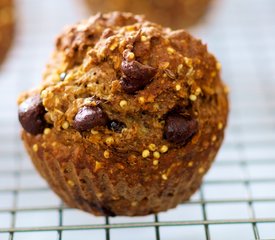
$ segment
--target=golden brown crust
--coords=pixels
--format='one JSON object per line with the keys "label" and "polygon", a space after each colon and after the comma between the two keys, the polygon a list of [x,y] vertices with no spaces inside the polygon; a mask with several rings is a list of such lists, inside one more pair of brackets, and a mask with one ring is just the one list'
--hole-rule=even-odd
{"label": "golden brown crust", "polygon": [[[22,137],[26,147],[37,169],[59,196],[70,206],[80,208],[98,215],[142,215],[163,211],[176,206],[179,202],[187,200],[199,186],[203,176],[210,166],[221,144],[227,119],[228,107],[226,90],[220,79],[220,65],[203,44],[182,30],[174,31],[146,21],[142,17],[124,13],[100,14],[69,28],[58,38],[55,52],[45,72],[43,81],[37,90],[21,95],[19,104],[29,96],[40,93],[46,112],[45,119],[54,127],[45,129],[44,133],[34,136],[24,131]],[[115,132],[104,126],[97,126],[90,131],[80,132],[74,128],[74,118],[80,108],[87,105],[93,104],[90,100],[92,96],[101,101],[100,106],[110,120],[117,120],[124,123],[126,127],[120,132]],[[121,73],[121,63],[125,59],[135,60],[158,69],[154,79],[143,89],[133,94],[126,93],[121,87],[120,81]],[[166,116],[175,108],[197,120],[198,130],[186,145],[175,144],[164,138],[164,128]],[[65,79],[59,79],[62,72],[66,73]]]}
{"label": "golden brown crust", "polygon": [[145,0],[134,1],[124,0],[86,0],[88,5],[95,14],[98,11],[103,12],[107,12],[115,10],[122,11],[128,11],[137,14],[144,14],[151,21],[161,24],[166,27],[170,27],[176,29],[186,27],[193,25],[199,21],[203,17],[209,6],[212,0],[149,0],[151,1]]}
{"label": "golden brown crust", "polygon": [[11,44],[14,29],[14,25],[13,8],[12,0],[0,0],[0,63],[2,62]]}

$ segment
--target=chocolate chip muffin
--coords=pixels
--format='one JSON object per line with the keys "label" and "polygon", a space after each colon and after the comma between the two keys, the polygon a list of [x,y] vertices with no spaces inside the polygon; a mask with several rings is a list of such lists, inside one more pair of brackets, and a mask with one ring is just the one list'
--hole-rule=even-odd
{"label": "chocolate chip muffin", "polygon": [[2,62],[11,44],[11,40],[13,35],[13,11],[12,0],[0,0],[0,63]]}
{"label": "chocolate chip muffin", "polygon": [[114,12],[107,14],[99,14],[68,28],[57,38],[55,50],[48,64],[41,84],[35,89],[21,95],[19,99],[19,119],[23,128],[22,137],[26,148],[35,166],[51,187],[68,205],[98,215],[125,215],[132,216],[149,214],[167,210],[188,199],[200,186],[203,176],[209,168],[222,142],[227,119],[228,110],[227,91],[220,78],[220,65],[212,54],[208,52],[206,46],[183,30],[173,31],[145,20],[141,17],[127,13]]}
{"label": "chocolate chip muffin", "polygon": [[98,11],[105,12],[113,11],[115,10],[132,12],[136,14],[145,14],[149,20],[154,21],[165,26],[172,27],[176,29],[190,26],[198,22],[204,15],[207,10],[211,0],[149,0],[151,1],[145,0],[134,1],[126,0],[86,0],[86,1],[94,13]]}

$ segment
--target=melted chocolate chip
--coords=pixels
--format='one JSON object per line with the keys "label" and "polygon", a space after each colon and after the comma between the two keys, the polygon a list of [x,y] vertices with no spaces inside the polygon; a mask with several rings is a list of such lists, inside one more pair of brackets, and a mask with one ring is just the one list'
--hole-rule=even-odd
{"label": "melted chocolate chip", "polygon": [[182,116],[178,114],[173,114],[169,116],[168,116],[166,120],[166,123],[164,129],[164,137],[170,142],[183,145],[187,144],[191,139],[193,135],[197,132],[198,128],[198,124],[196,120],[195,120],[190,117]]}
{"label": "melted chocolate chip", "polygon": [[31,134],[36,135],[42,133],[47,124],[46,120],[44,118],[45,113],[46,113],[45,109],[43,105],[39,94],[30,97],[20,104],[18,111],[19,120],[21,124],[25,131]]}
{"label": "melted chocolate chip", "polygon": [[126,125],[124,123],[114,120],[110,121],[108,124],[108,128],[113,131],[116,132],[120,133],[124,127],[125,129],[126,127]]}
{"label": "melted chocolate chip", "polygon": [[101,108],[97,106],[85,106],[80,109],[79,110],[75,117],[73,127],[79,131],[87,131],[97,126],[103,126],[107,124],[108,120],[108,118],[105,112],[103,112]]}
{"label": "melted chocolate chip", "polygon": [[123,90],[128,93],[133,93],[144,88],[153,78],[157,72],[157,69],[153,67],[139,63],[138,61],[131,61],[131,62],[124,60],[121,65],[121,69],[124,75],[121,80],[121,85]]}

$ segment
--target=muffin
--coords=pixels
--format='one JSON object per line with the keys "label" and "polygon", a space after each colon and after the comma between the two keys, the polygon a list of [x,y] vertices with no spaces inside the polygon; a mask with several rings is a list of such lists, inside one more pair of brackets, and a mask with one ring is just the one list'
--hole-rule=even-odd
{"label": "muffin", "polygon": [[68,206],[81,209],[96,215],[123,215],[132,216],[149,214],[167,210],[188,199],[200,186],[203,176],[209,168],[222,142],[227,119],[228,110],[227,91],[220,78],[220,65],[212,54],[207,52],[207,47],[183,30],[173,31],[145,20],[140,16],[127,13],[114,12],[106,14],[99,14],[68,28],[57,38],[56,47],[47,66],[41,84],[36,88],[19,96],[19,119],[22,126],[22,138],[26,148],[35,166],[51,187]]}
{"label": "muffin", "polygon": [[3,61],[6,54],[11,44],[11,41],[13,33],[13,13],[12,0],[0,0],[0,63]]}
{"label": "muffin", "polygon": [[203,16],[207,10],[211,0],[149,0],[151,1],[145,0],[136,1],[124,0],[86,0],[92,11],[95,13],[98,11],[107,12],[116,10],[121,11],[127,11],[132,12],[136,14],[145,14],[149,20],[154,21],[165,26],[175,28],[175,29],[190,26],[198,22]]}

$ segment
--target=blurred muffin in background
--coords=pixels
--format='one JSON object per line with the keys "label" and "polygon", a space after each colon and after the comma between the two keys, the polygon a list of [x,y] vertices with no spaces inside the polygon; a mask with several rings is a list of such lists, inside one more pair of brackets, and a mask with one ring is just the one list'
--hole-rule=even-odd
{"label": "blurred muffin in background", "polygon": [[13,7],[13,1],[11,0],[0,0],[0,63],[3,61],[8,49],[9,49],[10,45],[11,45],[14,27]]}
{"label": "blurred muffin in background", "polygon": [[116,10],[121,11],[128,11],[137,14],[144,14],[149,20],[154,21],[166,27],[170,27],[176,29],[190,26],[196,23],[205,13],[211,0],[141,0],[137,1],[123,0],[86,0],[89,5],[94,13],[99,11],[103,12],[107,12]]}

